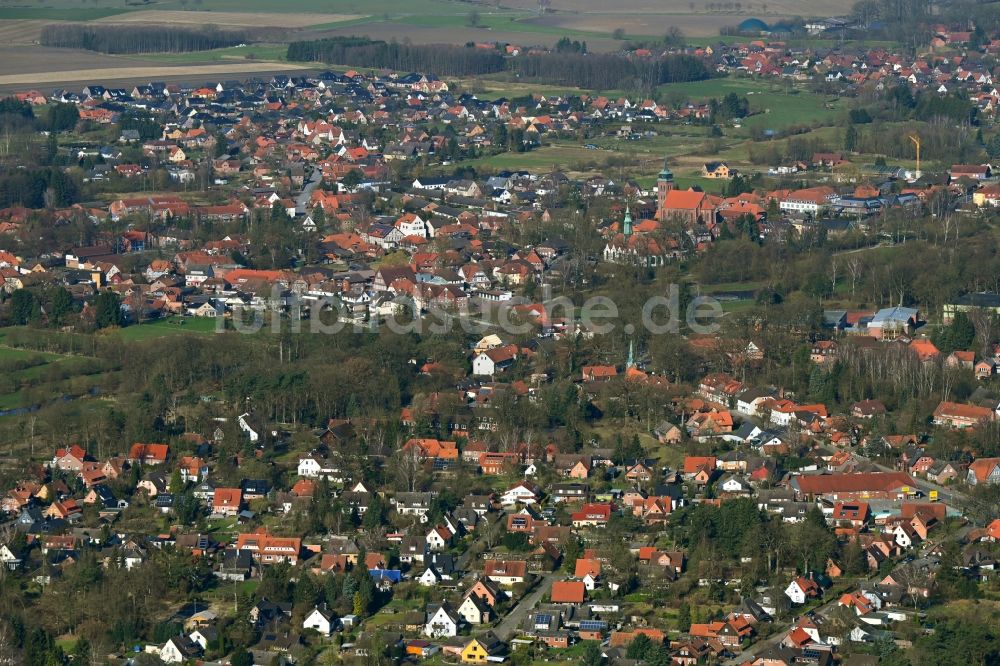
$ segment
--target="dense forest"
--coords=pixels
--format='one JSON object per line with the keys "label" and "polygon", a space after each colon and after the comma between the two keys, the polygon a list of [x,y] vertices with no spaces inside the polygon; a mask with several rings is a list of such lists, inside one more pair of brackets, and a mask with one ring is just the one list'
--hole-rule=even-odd
{"label": "dense forest", "polygon": [[65,207],[78,201],[78,187],[75,180],[60,168],[43,168],[14,170],[0,173],[0,207],[20,205],[32,208]]}
{"label": "dense forest", "polygon": [[504,58],[497,52],[457,46],[439,45],[432,46],[392,43],[361,38],[331,38],[318,40],[293,42],[288,46],[287,58],[293,61],[315,61],[355,66],[386,68],[404,71],[423,71],[448,76],[479,75],[497,73],[505,70]]}
{"label": "dense forest", "polygon": [[649,90],[660,84],[708,79],[711,73],[702,60],[690,56],[676,55],[650,60],[636,60],[617,55],[568,52],[524,56],[507,59],[495,51],[444,45],[418,45],[390,43],[359,38],[332,38],[319,40],[292,42],[286,56],[293,61],[313,61],[357,67],[388,68],[401,71],[423,71],[448,76],[470,76],[509,72],[521,79],[593,89],[623,88]]}
{"label": "dense forest", "polygon": [[710,72],[703,61],[694,57],[682,55],[672,55],[657,59],[635,60],[612,54],[583,54],[564,53],[525,56],[507,61],[510,69],[521,78],[592,89],[611,89],[618,88],[650,90],[661,84],[702,80],[710,77]]}
{"label": "dense forest", "polygon": [[248,31],[236,30],[221,30],[213,26],[206,26],[194,28],[156,25],[141,26],[135,25],[67,24],[47,24],[41,31],[40,42],[43,46],[84,49],[112,54],[131,54],[165,52],[187,52],[229,47],[252,41],[252,36]]}

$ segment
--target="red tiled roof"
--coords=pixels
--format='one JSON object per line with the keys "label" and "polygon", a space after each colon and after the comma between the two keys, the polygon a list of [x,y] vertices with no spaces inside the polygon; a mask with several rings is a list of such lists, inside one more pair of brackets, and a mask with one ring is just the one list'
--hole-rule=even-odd
{"label": "red tiled roof", "polygon": [[553,603],[583,603],[585,594],[585,587],[583,581],[558,581],[553,584],[551,595],[551,599]]}
{"label": "red tiled roof", "polygon": [[905,486],[914,486],[914,480],[904,472],[870,472],[865,473],[818,475],[799,475],[794,478],[800,491],[805,494],[821,494],[833,492],[862,492],[866,491],[883,492],[896,490]]}

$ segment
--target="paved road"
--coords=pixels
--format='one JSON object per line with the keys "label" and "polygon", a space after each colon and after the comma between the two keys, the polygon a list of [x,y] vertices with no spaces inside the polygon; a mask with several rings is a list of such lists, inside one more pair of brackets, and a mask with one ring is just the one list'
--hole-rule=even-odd
{"label": "paved road", "polygon": [[[783,628],[762,641],[753,644],[741,652],[738,656],[726,661],[722,662],[724,666],[738,666],[754,659],[758,654],[779,643],[785,638],[790,628],[801,616],[795,615],[790,622],[783,623]],[[823,604],[812,611],[827,618],[838,605],[839,597],[834,596]]]}
{"label": "paved road", "polygon": [[550,591],[555,581],[560,580],[562,576],[560,572],[552,572],[545,575],[538,585],[519,602],[492,631],[502,640],[507,641],[514,635],[532,609],[536,607],[541,599]]}
{"label": "paved road", "polygon": [[478,557],[486,548],[484,541],[483,536],[490,528],[490,523],[498,523],[506,519],[506,513],[502,511],[495,514],[487,513],[484,517],[486,523],[474,532],[476,538],[466,551],[455,560],[455,568],[460,571],[468,571],[473,556]]}
{"label": "paved road", "polygon": [[314,168],[309,180],[305,184],[303,189],[296,199],[296,214],[306,214],[309,210],[309,202],[313,192],[320,183],[322,179],[322,173],[320,169]]}
{"label": "paved road", "polygon": [[[931,490],[937,490],[939,501],[955,506],[955,500],[964,504],[968,502],[969,498],[964,494],[954,488],[947,488],[924,479],[910,475],[914,480],[914,486],[920,490],[927,498]],[[885,472],[898,471],[875,462],[868,458],[856,452],[852,452],[855,457],[870,463],[879,470]]]}
{"label": "paved road", "polygon": [[[913,486],[923,493],[925,502],[929,497],[930,490],[938,491],[938,500],[955,508],[961,508],[958,504],[969,504],[970,498],[960,491],[953,487],[946,487],[933,483],[928,480],[910,475],[914,480]],[[865,456],[858,451],[847,447],[839,447],[851,454],[856,459],[868,463],[877,470],[884,472],[893,472],[898,470],[882,465]],[[773,424],[767,423],[763,425],[758,424],[759,419],[753,419],[733,411],[734,418],[741,423],[747,421],[754,423],[766,429],[788,434],[788,429],[784,427],[777,427]]]}
{"label": "paved road", "polygon": [[[784,621],[777,625],[778,630],[766,639],[751,645],[741,652],[739,656],[723,662],[724,666],[739,666],[749,661],[770,647],[779,643],[784,639],[792,625],[797,622],[800,615],[793,615],[790,620]],[[962,541],[971,529],[972,525],[966,525],[941,540],[930,540],[924,543],[920,550],[920,557],[925,556],[935,545],[955,540]],[[828,619],[838,605],[839,595],[831,595],[824,603],[813,611]],[[879,574],[874,573],[866,580],[870,584],[882,578]],[[858,579],[858,586],[862,583],[863,579]]]}

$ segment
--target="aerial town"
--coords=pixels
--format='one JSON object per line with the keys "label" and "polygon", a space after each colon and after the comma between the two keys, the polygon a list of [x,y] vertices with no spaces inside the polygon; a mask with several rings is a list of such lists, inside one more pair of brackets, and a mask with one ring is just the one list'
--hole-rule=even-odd
{"label": "aerial town", "polygon": [[[830,666],[1000,664],[1000,171],[1000,87],[1000,17],[926,20],[906,38],[864,40],[862,24],[883,31],[861,1],[849,15],[775,26],[755,18],[716,38],[620,41],[617,52],[595,54],[571,31],[554,45],[487,41],[444,47],[434,69],[387,67],[364,38],[289,43],[287,62],[309,60],[309,70],[147,81],[119,75],[88,81],[0,85],[0,665],[581,664],[585,666]],[[572,85],[547,70],[588,63],[608,71],[659,72],[653,84]],[[413,62],[434,62],[431,46],[392,43]],[[450,74],[461,51],[469,68],[500,61],[507,68]]]}

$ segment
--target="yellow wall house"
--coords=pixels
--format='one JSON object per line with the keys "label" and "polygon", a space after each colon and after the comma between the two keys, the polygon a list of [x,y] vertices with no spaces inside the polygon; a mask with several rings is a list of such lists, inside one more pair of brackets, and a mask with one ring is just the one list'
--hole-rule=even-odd
{"label": "yellow wall house", "polygon": [[472,638],[463,649],[461,655],[461,660],[463,663],[478,664],[486,663],[488,655],[486,647],[476,638]]}
{"label": "yellow wall house", "polygon": [[708,162],[703,167],[702,176],[706,178],[719,179],[729,179],[733,174],[729,167],[723,162]]}

